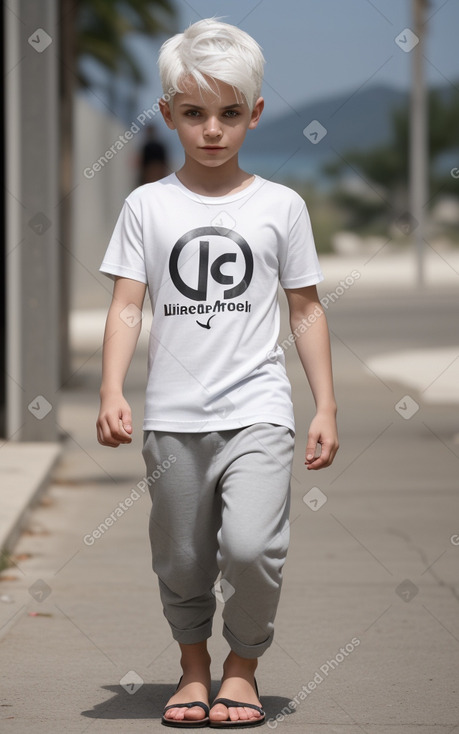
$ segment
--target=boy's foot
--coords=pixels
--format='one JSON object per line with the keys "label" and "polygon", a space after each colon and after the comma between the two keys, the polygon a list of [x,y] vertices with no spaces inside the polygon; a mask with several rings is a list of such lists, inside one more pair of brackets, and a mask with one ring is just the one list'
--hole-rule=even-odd
{"label": "boy's foot", "polygon": [[[231,652],[224,664],[224,673],[219,691],[215,700],[223,698],[238,702],[243,702],[261,708],[261,704],[257,694],[254,674],[257,664],[255,660],[246,661],[241,665],[242,659]],[[227,706],[222,703],[217,703],[212,706],[209,715],[211,723],[218,724],[225,721],[240,722],[255,723],[264,719],[264,715],[254,708],[243,706]]]}
{"label": "boy's foot", "polygon": [[[166,708],[175,704],[186,704],[197,701],[201,702],[207,706],[209,705],[210,677],[210,672],[198,674],[195,672],[186,674],[184,673],[180,681],[177,689],[167,703]],[[199,721],[207,718],[207,714],[204,708],[200,706],[186,707],[177,707],[168,708],[164,713],[163,719],[173,722]]]}

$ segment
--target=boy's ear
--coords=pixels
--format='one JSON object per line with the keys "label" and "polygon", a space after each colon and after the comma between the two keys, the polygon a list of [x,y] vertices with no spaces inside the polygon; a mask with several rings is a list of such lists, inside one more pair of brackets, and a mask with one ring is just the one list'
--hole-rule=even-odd
{"label": "boy's ear", "polygon": [[261,96],[256,102],[252,111],[251,115],[251,119],[247,129],[255,129],[258,124],[261,115],[264,108],[264,100]]}
{"label": "boy's ear", "polygon": [[176,129],[175,123],[173,121],[169,104],[162,97],[159,101],[160,110],[165,121],[167,126],[171,129]]}

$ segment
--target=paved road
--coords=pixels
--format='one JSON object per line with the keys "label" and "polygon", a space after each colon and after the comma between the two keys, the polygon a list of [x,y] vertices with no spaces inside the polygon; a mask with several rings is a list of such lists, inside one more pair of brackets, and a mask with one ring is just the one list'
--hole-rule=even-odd
{"label": "paved road", "polygon": [[[451,734],[459,732],[459,588],[458,409],[423,403],[420,395],[402,384],[388,383],[365,367],[369,357],[406,348],[454,346],[457,341],[457,296],[449,288],[424,294],[354,289],[348,292],[327,312],[332,332],[342,448],[333,467],[322,473],[306,473],[301,459],[312,405],[293,347],[286,354],[296,404],[297,444],[292,483],[291,542],[274,644],[260,663],[258,679],[270,729],[327,734],[410,734]],[[59,422],[67,438],[65,454],[43,504],[34,512],[29,532],[23,535],[16,550],[16,566],[6,572],[17,579],[0,583],[0,593],[12,601],[1,603],[2,732],[30,733],[161,732],[158,716],[179,675],[178,657],[163,616],[151,568],[147,531],[149,499],[141,494],[91,546],[83,540],[127,498],[144,473],[139,451],[142,395],[145,379],[144,353],[137,354],[128,381],[128,394],[135,410],[136,445],[114,451],[97,446],[94,434],[100,353],[81,352],[75,356],[76,374],[62,397]],[[220,638],[221,621],[217,615],[211,646],[214,691],[227,646]]]}

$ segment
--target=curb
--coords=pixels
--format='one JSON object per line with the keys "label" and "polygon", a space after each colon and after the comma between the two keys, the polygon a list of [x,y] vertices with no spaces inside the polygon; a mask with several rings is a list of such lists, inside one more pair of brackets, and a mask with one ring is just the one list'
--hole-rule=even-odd
{"label": "curb", "polygon": [[2,468],[1,472],[2,478],[1,501],[2,510],[0,520],[0,549],[2,553],[8,553],[12,551],[28,519],[30,512],[38,502],[49,485],[51,474],[62,452],[62,446],[57,443],[35,443],[10,442],[1,447]]}

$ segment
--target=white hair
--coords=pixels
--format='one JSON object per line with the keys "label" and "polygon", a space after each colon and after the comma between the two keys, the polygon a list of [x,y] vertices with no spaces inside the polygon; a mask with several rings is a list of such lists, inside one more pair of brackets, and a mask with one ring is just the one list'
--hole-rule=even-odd
{"label": "white hair", "polygon": [[251,111],[260,95],[263,76],[264,57],[260,46],[250,35],[236,27],[213,18],[201,20],[191,25],[182,33],[176,34],[165,42],[160,49],[158,63],[163,92],[169,95],[186,91],[186,78],[192,77],[201,89],[216,92],[209,84],[205,76],[228,84],[241,93]]}

